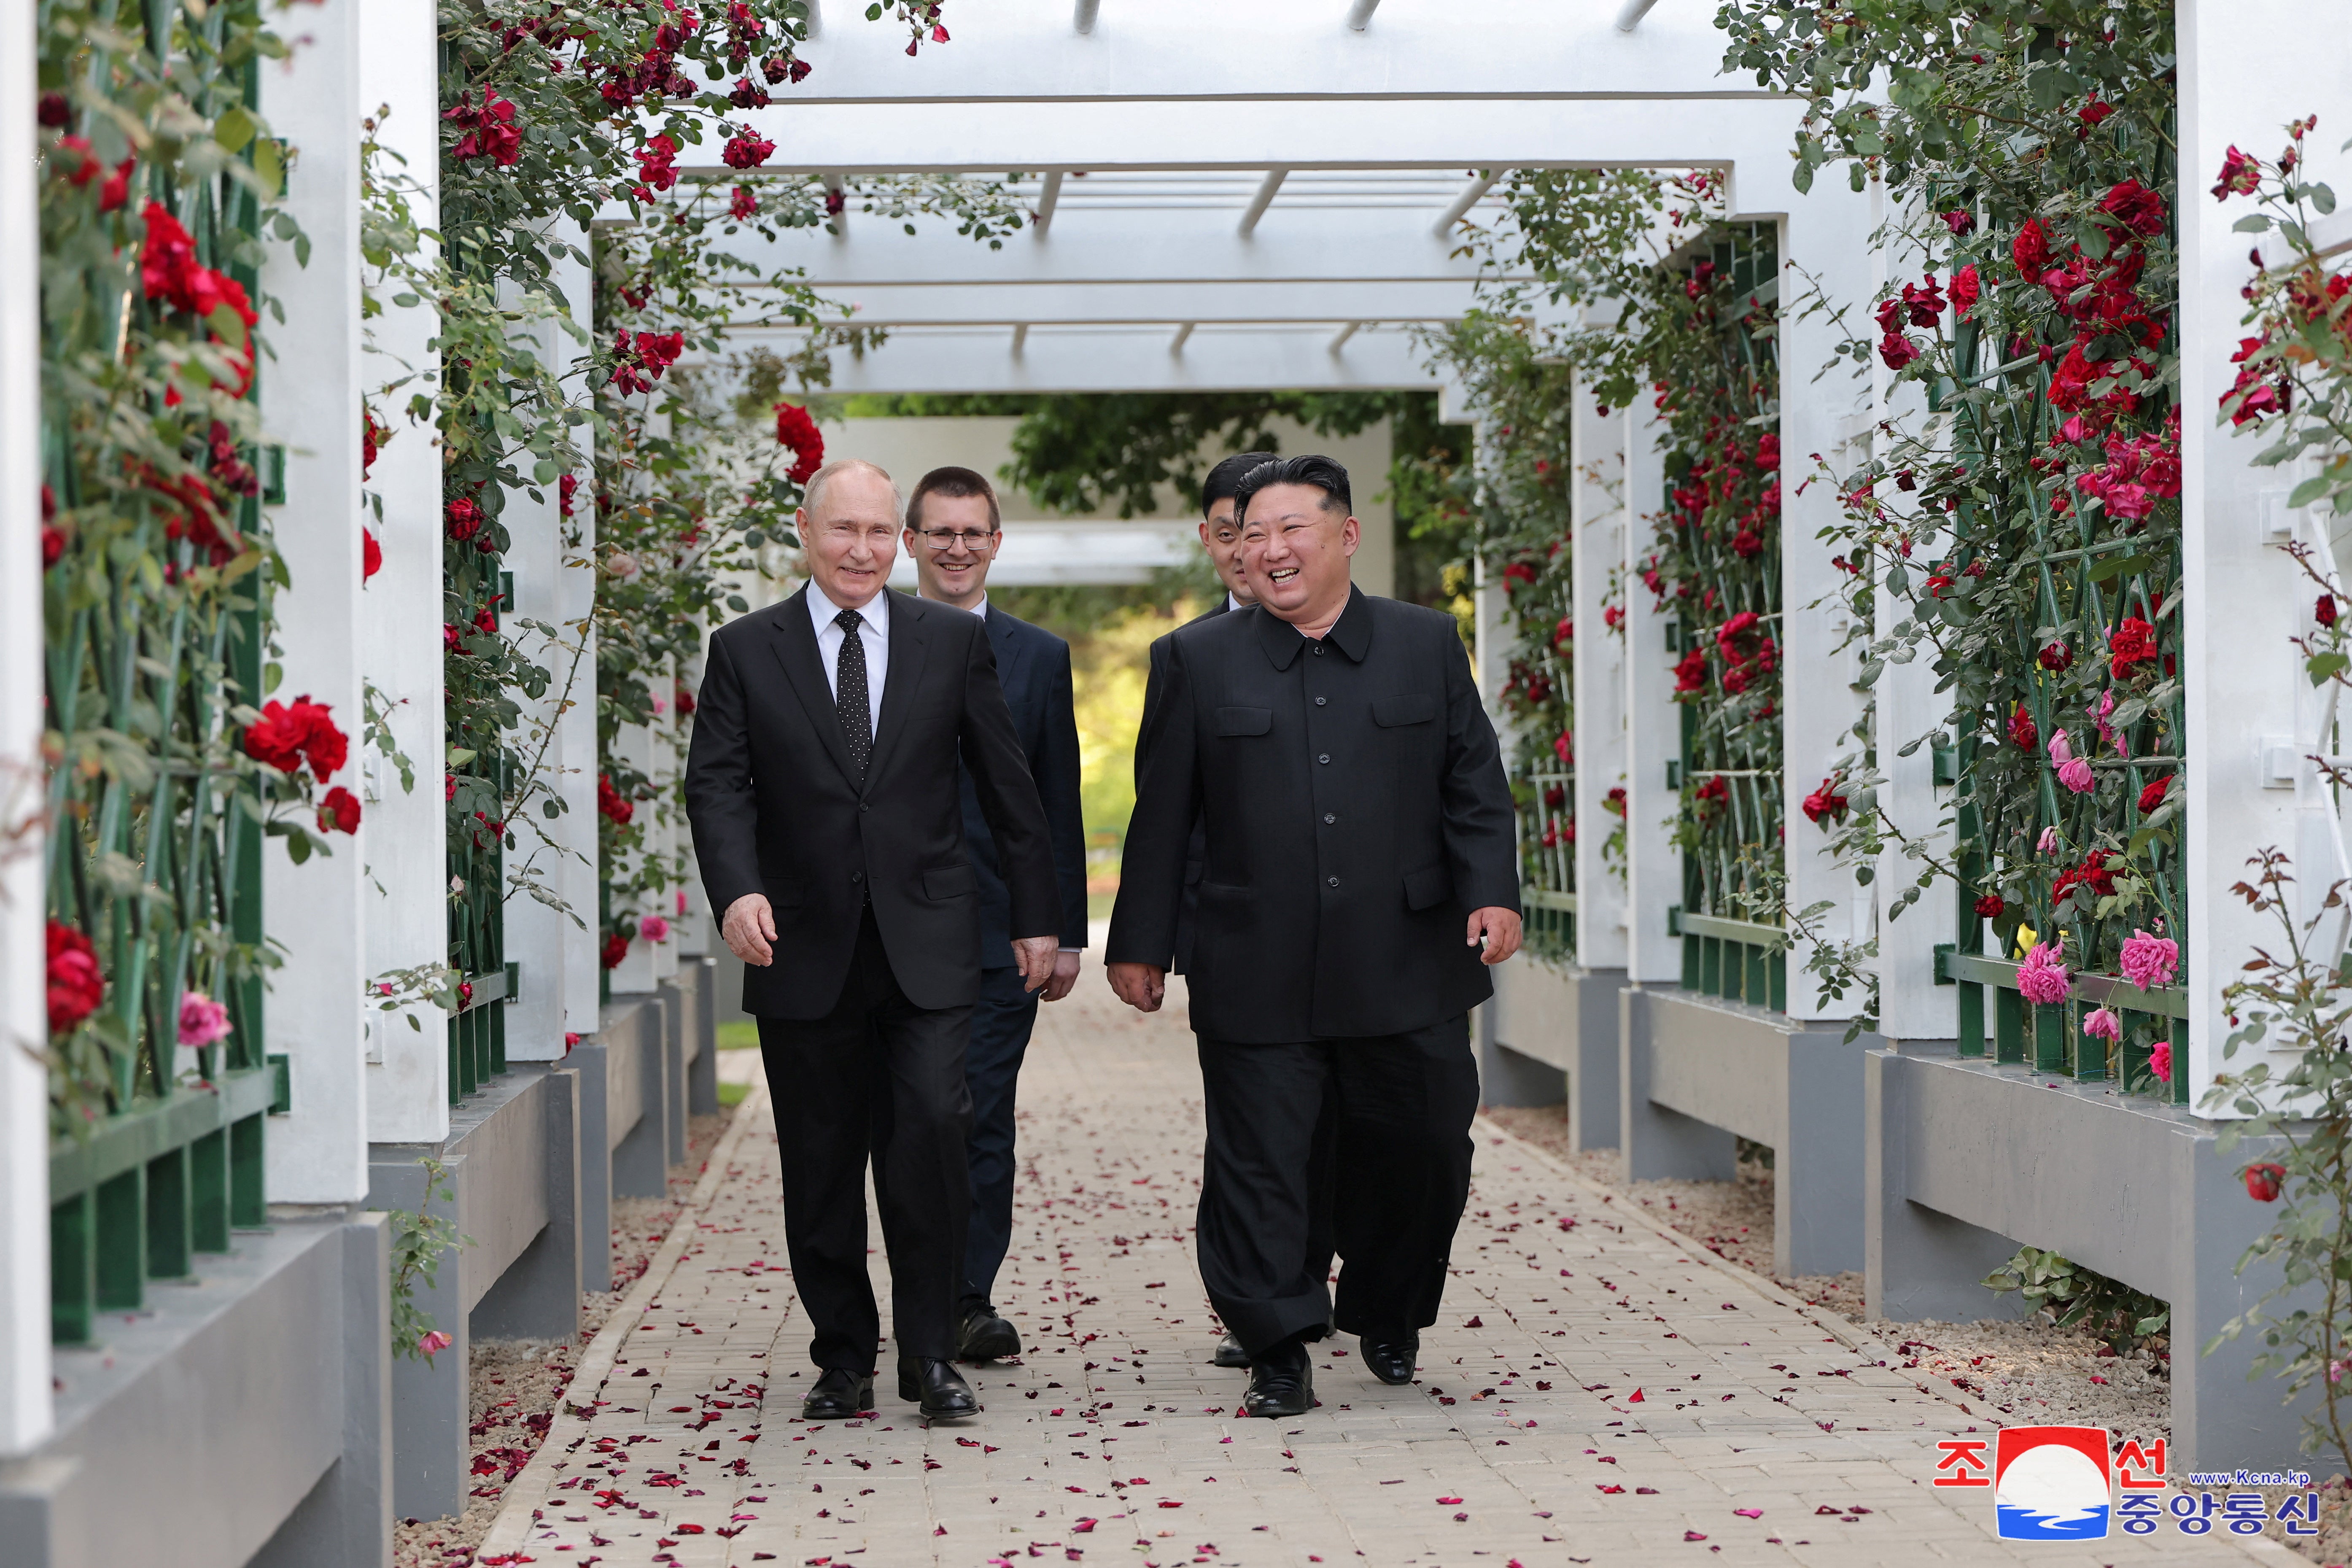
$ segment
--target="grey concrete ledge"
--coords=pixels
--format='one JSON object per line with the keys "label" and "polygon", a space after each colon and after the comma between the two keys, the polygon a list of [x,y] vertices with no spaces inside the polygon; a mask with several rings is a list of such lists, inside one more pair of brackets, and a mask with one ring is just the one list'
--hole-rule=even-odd
{"label": "grey concrete ledge", "polygon": [[1496,968],[1495,998],[1482,1010],[1491,1015],[1490,1043],[1521,1060],[1489,1056],[1486,1101],[1495,1104],[1547,1104],[1567,1100],[1571,1149],[1617,1148],[1620,1142],[1619,994],[1628,982],[1622,969],[1594,969],[1524,958]]}
{"label": "grey concrete ledge", "polygon": [[281,1221],[267,1230],[236,1232],[231,1253],[202,1256],[192,1280],[151,1284],[147,1311],[100,1317],[96,1345],[57,1352],[58,1431],[37,1451],[0,1464],[0,1568],[79,1568],[168,1563],[178,1568],[238,1568],[261,1559],[280,1532],[341,1542],[320,1566],[389,1563],[392,1512],[383,1479],[391,1416],[383,1397],[387,1244],[382,1216],[337,1215]]}
{"label": "grey concrete ledge", "polygon": [[2244,1336],[2201,1354],[2221,1325],[2253,1304],[2278,1279],[2263,1264],[2236,1271],[2248,1247],[2267,1230],[2276,1211],[2248,1197],[2237,1172],[2263,1151],[2244,1142],[2225,1160],[2216,1147],[2222,1125],[2150,1098],[1958,1054],[1952,1043],[1906,1044],[1867,1054],[1867,1299],[1872,1318],[1899,1321],[2018,1315],[2021,1304],[1984,1289],[1979,1281],[2022,1244],[2047,1249],[2168,1301],[2172,1310],[2172,1431],[2176,1468],[2284,1467],[2298,1455],[2301,1415],[2284,1405],[2280,1384],[2246,1381],[2259,1337]]}
{"label": "grey concrete ledge", "polygon": [[1843,1022],[1813,1023],[1667,985],[1630,985],[1621,993],[1621,1136],[1627,1174],[1633,1179],[1673,1177],[1727,1180],[1736,1177],[1734,1134],[1774,1150],[1775,1270],[1785,1277],[1858,1270],[1864,1266],[1864,1058],[1874,1036],[1847,1043]]}

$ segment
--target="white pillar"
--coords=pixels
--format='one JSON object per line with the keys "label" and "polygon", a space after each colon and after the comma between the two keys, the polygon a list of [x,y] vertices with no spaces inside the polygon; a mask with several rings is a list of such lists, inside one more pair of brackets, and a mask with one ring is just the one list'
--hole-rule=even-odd
{"label": "white pillar", "polygon": [[[1628,519],[1625,441],[1629,415],[1621,409],[1601,416],[1590,388],[1580,384],[1572,389],[1571,611],[1576,635],[1571,682],[1575,731],[1574,813],[1578,834],[1575,850],[1578,963],[1584,968],[1618,969],[1628,963],[1628,889],[1623,862],[1612,866],[1603,858],[1603,846],[1620,824],[1604,805],[1611,790],[1629,785],[1627,722],[1627,628],[1610,631],[1604,624],[1604,605],[1612,570],[1625,560]],[[1625,595],[1629,602],[1640,585],[1631,582]]]}
{"label": "white pillar", "polygon": [[1662,427],[1646,392],[1623,414],[1625,640],[1623,650],[1627,826],[1626,963],[1629,980],[1638,983],[1678,983],[1682,973],[1680,942],[1670,931],[1668,910],[1682,902],[1682,852],[1672,837],[1680,807],[1678,788],[1668,782],[1668,763],[1680,763],[1680,714],[1673,697],[1672,669],[1677,657],[1669,647],[1669,628],[1679,623],[1674,602],[1662,605],[1640,580],[1649,558],[1649,527],[1643,517],[1663,504]]}
{"label": "white pillar", "polygon": [[[2305,140],[2308,163],[2297,174],[2352,192],[2352,164],[2336,150],[2347,117],[2352,45],[2339,29],[2308,27],[2305,14],[2278,0],[2182,0],[2177,10],[2179,68],[2179,144],[2184,580],[2182,678],[2186,708],[2186,876],[2189,929],[2183,954],[2191,997],[2187,1089],[2196,1106],[2219,1070],[2252,1065],[2244,1056],[2225,1064],[2221,1054],[2228,1037],[2220,994],[2258,945],[2277,952],[2278,928],[2228,892],[2255,852],[2272,846],[2304,858],[2298,795],[2321,805],[2313,769],[2295,746],[2297,694],[2306,682],[2287,637],[2309,626],[2314,590],[2268,531],[2284,476],[2250,464],[2273,437],[2266,425],[2239,430],[2215,423],[2219,403],[2236,379],[2229,358],[2240,335],[2250,239],[2231,226],[2254,208],[2246,197],[2218,203],[2207,194],[2230,144],[2271,161],[2284,143],[2284,121],[2318,111],[2322,130]],[[2298,788],[2265,788],[2264,749],[2275,741],[2293,748]],[[2299,880],[2326,879],[2326,868],[2296,864]],[[2315,241],[2339,241],[2347,221],[2341,216]],[[2274,235],[2262,247],[2273,265],[2287,254]]]}
{"label": "white pillar", "polygon": [[0,276],[18,282],[0,292],[0,1457],[23,1452],[44,1439],[52,1426],[48,1258],[47,1088],[42,1053],[46,1046],[43,794],[43,616],[39,553],[39,315],[35,136],[35,25],[31,0],[0,0]]}
{"label": "white pillar", "polygon": [[[409,421],[405,405],[425,384],[421,379],[378,401],[377,416],[395,432],[374,463],[366,489],[382,508],[364,516],[383,552],[383,567],[361,593],[364,677],[378,690],[396,747],[411,763],[415,788],[404,790],[399,770],[372,748],[366,754],[366,972],[369,976],[446,963],[448,951],[446,831],[441,454],[432,424]],[[407,160],[383,166],[425,187],[407,197],[421,226],[438,226],[436,21],[431,0],[371,0],[358,11],[361,38],[360,109],[391,106],[377,140]],[[379,1142],[429,1142],[447,1131],[447,1013],[430,1004],[394,1012],[368,1011],[368,1135]],[[386,297],[371,328],[373,349],[360,361],[363,386],[373,390],[415,370],[421,376],[437,369],[437,355],[427,346],[438,324],[429,305],[402,308]]]}
{"label": "white pillar", "polygon": [[[1841,752],[1857,744],[1851,732],[1863,712],[1857,649],[1835,650],[1848,630],[1843,616],[1811,607],[1836,586],[1833,542],[1820,536],[1842,518],[1836,487],[1821,481],[1799,490],[1817,454],[1832,457],[1856,415],[1866,410],[1867,384],[1839,370],[1814,380],[1821,368],[1834,362],[1844,331],[1828,311],[1808,312],[1801,307],[1817,286],[1837,302],[1860,300],[1869,286],[1870,203],[1832,177],[1800,195],[1787,183],[1786,164],[1759,157],[1739,166],[1734,212],[1784,212],[1780,238],[1780,437],[1783,478],[1780,534],[1783,779],[1788,907],[1800,911],[1825,900],[1836,906],[1818,925],[1823,942],[1863,941],[1870,935],[1870,900],[1797,808]],[[1788,952],[1788,1013],[1794,1019],[1842,1019],[1853,1016],[1864,1000],[1857,986],[1839,1000],[1823,1003],[1813,977],[1802,972],[1813,943],[1798,937]]]}
{"label": "white pillar", "polygon": [[664,663],[653,675],[654,689],[661,697],[664,711],[649,728],[650,773],[655,782],[654,819],[646,837],[650,862],[663,873],[659,889],[647,897],[648,910],[673,923],[673,932],[661,942],[650,944],[656,982],[674,978],[679,968],[679,943],[674,928],[677,916],[676,869],[679,849],[688,837],[684,829],[684,808],[680,782],[682,764],[680,732],[673,700],[676,685],[675,663]]}
{"label": "white pillar", "polygon": [[[284,656],[279,698],[303,694],[330,706],[337,724],[356,740],[362,726],[361,342],[358,166],[359,11],[328,6],[302,17],[290,60],[261,67],[262,107],[274,131],[296,145],[285,205],[312,243],[307,267],[297,264],[290,245],[272,244],[263,267],[262,289],[284,306],[285,322],[270,334],[278,356],[263,362],[261,394],[268,429],[286,447],[286,501],[269,520],[292,584],[276,595],[274,637]],[[267,1191],[272,1202],[356,1203],[367,1193],[363,1008],[362,908],[372,831],[365,825],[352,839],[334,835],[334,853],[295,867],[276,844],[265,855],[264,904],[268,931],[285,952],[266,1004],[266,1048],[290,1057],[292,1114],[271,1120],[267,1144]],[[359,783],[355,761],[331,783]]]}
{"label": "white pillar", "polygon": [[[641,935],[631,940],[625,958],[612,972],[612,989],[615,994],[651,992],[658,983],[654,949]],[[612,749],[614,763],[627,765],[657,783],[654,763],[655,745],[647,725],[622,725],[614,738]],[[641,827],[638,851],[623,864],[609,868],[613,873],[634,879],[648,858],[658,853],[660,833],[656,819],[662,804],[657,798],[635,801],[633,822]],[[625,894],[615,889],[613,913],[616,916],[642,916],[657,911],[640,894]]]}

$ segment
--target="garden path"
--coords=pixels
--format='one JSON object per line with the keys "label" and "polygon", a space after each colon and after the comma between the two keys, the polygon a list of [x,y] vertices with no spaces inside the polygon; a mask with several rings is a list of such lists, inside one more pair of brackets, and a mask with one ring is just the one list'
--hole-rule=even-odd
{"label": "garden path", "polygon": [[[978,1420],[926,1430],[883,1377],[873,1419],[823,1426],[796,1419],[811,1370],[783,1248],[772,1107],[757,1086],[711,1162],[688,1215],[590,1352],[544,1447],[513,1486],[479,1562],[713,1568],[772,1561],[783,1568],[1009,1567],[1032,1559],[1101,1563],[1551,1568],[1563,1563],[2246,1563],[2251,1549],[2223,1535],[2011,1546],[1994,1539],[1989,1494],[1932,1489],[1939,1437],[1996,1429],[1980,1411],[1929,1393],[1840,1336],[1852,1331],[1643,1219],[1528,1145],[1480,1122],[1475,1183],[1441,1322],[1424,1335],[1422,1381],[1388,1388],[1360,1371],[1347,1336],[1318,1349],[1316,1412],[1286,1423],[1238,1418],[1242,1375],[1209,1364],[1215,1334],[1190,1245],[1201,1133],[1198,1079],[1178,985],[1164,1014],[1146,1019],[1119,1008],[1092,965],[1071,999],[1045,1008],[1025,1070],[1017,1240],[998,1294],[1031,1353],[972,1375],[986,1407]],[[2296,1562],[2265,1542],[2250,1553]]]}

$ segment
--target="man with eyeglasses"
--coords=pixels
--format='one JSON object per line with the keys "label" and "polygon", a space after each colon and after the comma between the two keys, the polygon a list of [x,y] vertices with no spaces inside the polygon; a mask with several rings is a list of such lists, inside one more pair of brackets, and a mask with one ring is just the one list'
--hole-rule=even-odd
{"label": "man with eyeglasses", "polygon": [[964,800],[973,799],[990,831],[1014,931],[1040,933],[1003,939],[1026,986],[1051,982],[1065,915],[1045,816],[998,680],[992,641],[971,615],[887,590],[903,511],[891,477],[869,462],[829,463],[811,478],[797,521],[810,582],[781,604],[737,619],[712,634],[684,783],[695,850],[728,947],[745,962],[744,1009],[756,1018],[777,1117],[788,1251],[820,1374],[803,1399],[807,1420],[852,1418],[871,1406],[881,1326],[869,1276],[865,1179],[871,1153],[890,1272],[899,1394],[932,1420],[973,1415],[979,1401],[952,1364],[971,1192],[966,1147],[972,1107],[963,1068],[973,1006],[982,991],[980,881],[967,843]]}
{"label": "man with eyeglasses", "polygon": [[[1003,542],[1000,503],[987,479],[969,468],[946,466],[924,475],[908,498],[905,542],[916,563],[921,596],[978,616],[994,653],[998,678],[1046,816],[1061,906],[1062,943],[1042,997],[1051,1003],[1066,995],[1077,978],[1087,916],[1079,759],[1070,648],[1066,640],[989,604],[986,578]],[[999,870],[996,845],[969,773],[962,782],[965,834],[981,889],[981,992],[973,1010],[965,1066],[974,1110],[969,1153],[972,1199],[958,1314],[958,1356],[970,1363],[1020,1354],[1019,1332],[992,1305],[993,1283],[1009,1247],[1014,1184],[1016,1082],[1036,1017],[1040,994],[1025,986],[1009,943],[1011,903]]]}

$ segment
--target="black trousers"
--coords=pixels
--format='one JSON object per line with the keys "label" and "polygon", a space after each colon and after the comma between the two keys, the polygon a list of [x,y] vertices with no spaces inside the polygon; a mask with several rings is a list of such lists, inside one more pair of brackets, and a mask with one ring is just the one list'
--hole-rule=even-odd
{"label": "black trousers", "polygon": [[971,1206],[965,1252],[963,1289],[960,1309],[992,1301],[994,1280],[1009,1247],[1016,1169],[1015,1129],[1016,1085],[1039,1007],[1040,993],[1027,991],[1017,967],[983,970],[981,994],[973,1011],[965,1069],[974,1111],[969,1151]]}
{"label": "black trousers", "polygon": [[900,1353],[950,1360],[970,1201],[965,1147],[972,1109],[963,1073],[971,1008],[922,1009],[898,989],[870,909],[866,911],[842,996],[829,1015],[814,1022],[759,1018],[760,1037],[778,1122],[788,1248],[796,1289],[813,1328],[811,1356],[819,1367],[869,1373],[876,1365],[881,1326],[868,1273],[865,1177],[872,1149],[892,1287],[893,1335]]}
{"label": "black trousers", "polygon": [[[1376,1339],[1400,1335],[1433,1323],[1446,1279],[1449,1252],[1468,1194],[1478,1087],[1465,1015],[1410,1034],[1268,1045],[1199,1040],[1206,1100],[1207,1142],[1197,1232],[1200,1268],[1210,1299],[1226,1325],[1253,1354],[1334,1318],[1342,1331]],[[1330,1234],[1342,1262],[1335,1302],[1318,1258],[1315,1142],[1328,1106],[1332,1126]]]}

